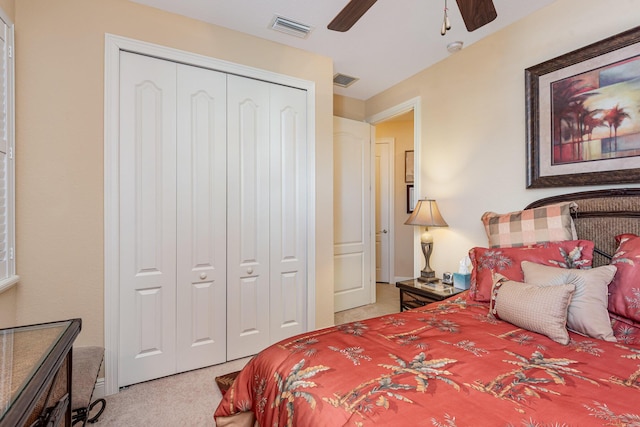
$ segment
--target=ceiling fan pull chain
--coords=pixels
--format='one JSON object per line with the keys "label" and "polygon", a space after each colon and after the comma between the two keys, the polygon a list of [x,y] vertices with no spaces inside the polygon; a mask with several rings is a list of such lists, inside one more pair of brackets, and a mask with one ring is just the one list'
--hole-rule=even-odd
{"label": "ceiling fan pull chain", "polygon": [[443,23],[442,26],[441,31],[441,35],[443,36],[447,33],[445,32],[451,29],[451,26],[450,21],[448,17],[448,13],[447,0],[445,0],[444,15]]}

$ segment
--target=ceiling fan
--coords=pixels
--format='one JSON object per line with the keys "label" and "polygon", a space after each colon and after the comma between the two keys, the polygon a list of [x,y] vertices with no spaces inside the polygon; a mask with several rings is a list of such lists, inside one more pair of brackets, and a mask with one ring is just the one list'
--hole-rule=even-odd
{"label": "ceiling fan", "polygon": [[[482,26],[492,21],[498,16],[492,0],[456,0],[466,27],[469,32],[473,31]],[[342,32],[348,31],[369,9],[378,0],[351,0],[329,24],[327,28],[331,30]]]}

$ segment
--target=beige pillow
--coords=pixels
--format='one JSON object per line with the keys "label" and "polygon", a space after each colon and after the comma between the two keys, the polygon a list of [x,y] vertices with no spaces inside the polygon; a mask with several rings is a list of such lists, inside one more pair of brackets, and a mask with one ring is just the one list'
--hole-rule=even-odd
{"label": "beige pillow", "polygon": [[577,234],[571,212],[577,209],[577,204],[573,202],[566,202],[535,208],[501,214],[493,212],[485,212],[481,218],[484,225],[488,240],[489,248],[503,247],[518,247],[541,243],[577,239]]}
{"label": "beige pillow", "polygon": [[499,274],[495,274],[490,307],[490,315],[525,329],[542,334],[559,343],[565,345],[569,343],[569,336],[566,328],[567,310],[572,296],[575,290],[575,284],[564,284],[549,286],[542,286],[512,281]]}
{"label": "beige pillow", "polygon": [[568,309],[567,327],[571,330],[591,337],[614,342],[616,341],[612,328],[607,308],[608,300],[608,285],[613,279],[616,272],[616,267],[612,265],[607,265],[591,269],[582,270],[574,269],[567,269],[543,265],[527,261],[522,261],[521,265],[524,275],[524,282],[542,285],[553,285],[567,283],[574,284],[576,289]]}

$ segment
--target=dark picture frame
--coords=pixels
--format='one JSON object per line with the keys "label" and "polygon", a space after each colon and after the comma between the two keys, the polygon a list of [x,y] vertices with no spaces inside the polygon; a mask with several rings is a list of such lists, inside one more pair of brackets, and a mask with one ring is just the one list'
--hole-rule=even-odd
{"label": "dark picture frame", "polygon": [[525,74],[526,118],[526,188],[619,184],[640,182],[640,84],[636,85],[635,80],[640,80],[640,26],[526,69]]}
{"label": "dark picture frame", "polygon": [[413,183],[409,185],[407,185],[407,198],[406,196],[407,204],[407,213],[410,214],[413,212],[415,204],[414,187]]}

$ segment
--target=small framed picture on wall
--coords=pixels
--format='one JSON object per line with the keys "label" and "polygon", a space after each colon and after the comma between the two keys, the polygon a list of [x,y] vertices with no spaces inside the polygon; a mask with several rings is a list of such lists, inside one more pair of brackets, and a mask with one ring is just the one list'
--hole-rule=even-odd
{"label": "small framed picture on wall", "polygon": [[411,185],[407,185],[407,212],[408,214],[412,213],[415,205],[414,192],[414,186],[412,183]]}
{"label": "small framed picture on wall", "polygon": [[414,150],[405,151],[405,183],[414,183]]}

